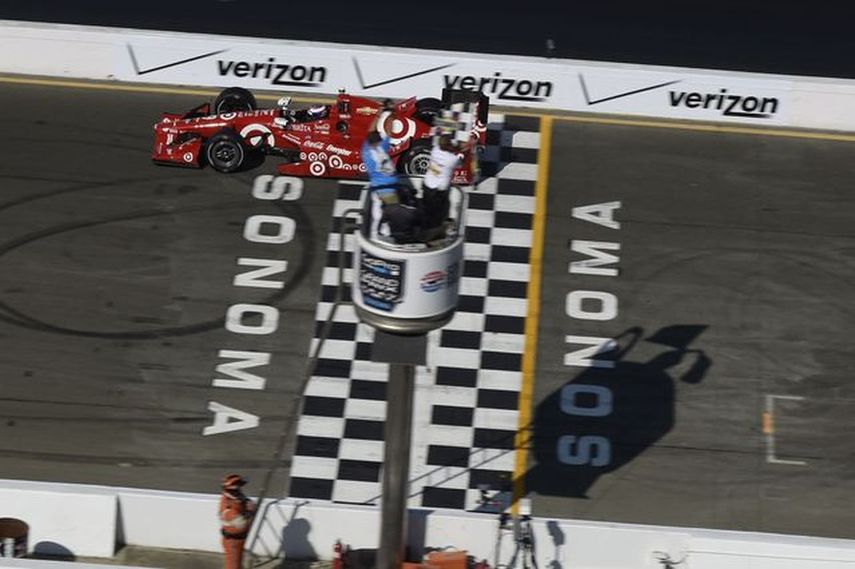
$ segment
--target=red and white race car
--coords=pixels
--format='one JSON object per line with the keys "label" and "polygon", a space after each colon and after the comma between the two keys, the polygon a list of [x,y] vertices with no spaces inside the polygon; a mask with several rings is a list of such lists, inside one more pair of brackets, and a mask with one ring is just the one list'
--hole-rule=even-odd
{"label": "red and white race car", "polygon": [[[393,104],[385,109],[380,102],[339,92],[335,103],[296,110],[289,108],[290,98],[284,97],[275,108],[259,109],[251,92],[234,86],[221,92],[213,104],[205,103],[183,114],[164,113],[160,121],[154,125],[155,137],[152,159],[157,163],[199,168],[206,164],[221,172],[233,172],[258,164],[265,154],[280,157],[285,161],[276,167],[282,175],[342,178],[359,178],[366,176],[360,153],[361,147],[375,118],[379,114],[377,129],[393,143],[389,154],[399,171],[407,175],[423,175],[427,167],[434,133],[433,122],[436,117],[454,111],[461,127],[468,130],[468,143],[464,145],[463,159],[453,178],[454,184],[470,184],[476,181],[479,155],[484,146],[489,100],[483,94],[471,91],[444,89],[442,99],[413,97]],[[463,105],[467,112],[459,112]]]}

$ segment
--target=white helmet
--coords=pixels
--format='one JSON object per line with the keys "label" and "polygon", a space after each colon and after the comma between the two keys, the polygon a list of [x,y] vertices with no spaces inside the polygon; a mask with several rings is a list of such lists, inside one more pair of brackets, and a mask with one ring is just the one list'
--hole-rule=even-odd
{"label": "white helmet", "polygon": [[291,97],[287,96],[285,96],[280,98],[277,102],[278,107],[286,108],[290,105],[291,99]]}

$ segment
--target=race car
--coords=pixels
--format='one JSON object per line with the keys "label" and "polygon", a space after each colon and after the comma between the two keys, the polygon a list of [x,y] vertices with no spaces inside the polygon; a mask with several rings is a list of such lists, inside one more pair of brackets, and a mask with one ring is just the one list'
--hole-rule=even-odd
{"label": "race car", "polygon": [[222,173],[235,172],[258,164],[266,154],[284,159],[276,168],[281,175],[341,178],[365,178],[365,169],[361,157],[361,147],[376,117],[378,131],[391,141],[390,157],[404,175],[424,175],[428,165],[433,136],[437,135],[436,118],[447,128],[450,121],[457,126],[456,139],[461,142],[462,160],[453,177],[453,184],[473,184],[477,179],[478,157],[484,149],[489,99],[481,93],[464,90],[443,89],[442,99],[413,97],[402,101],[382,103],[340,91],[334,103],[294,110],[290,107],[290,97],[282,97],[275,108],[259,109],[253,94],[243,88],[233,87],[221,92],[213,103],[204,103],[183,114],[165,113],[154,126],[155,137],[152,158],[155,163],[201,168],[205,163]]}

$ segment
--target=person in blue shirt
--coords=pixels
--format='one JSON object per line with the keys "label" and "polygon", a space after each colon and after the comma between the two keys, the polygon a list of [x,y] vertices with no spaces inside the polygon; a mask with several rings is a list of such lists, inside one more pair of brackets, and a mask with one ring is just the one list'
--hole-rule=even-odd
{"label": "person in blue shirt", "polygon": [[[367,136],[361,148],[361,158],[365,165],[369,180],[368,188],[372,202],[370,236],[380,235],[380,224],[382,219],[384,204],[397,203],[397,189],[399,181],[395,166],[388,154],[391,146],[389,138],[382,136],[377,128],[377,123],[383,113],[378,112],[370,128]],[[392,106],[388,100],[384,102],[383,111],[390,110]]]}

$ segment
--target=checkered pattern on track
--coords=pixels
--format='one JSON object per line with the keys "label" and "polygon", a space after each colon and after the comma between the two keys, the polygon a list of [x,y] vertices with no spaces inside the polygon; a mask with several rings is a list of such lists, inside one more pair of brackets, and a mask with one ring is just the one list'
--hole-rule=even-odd
{"label": "checkered pattern on track", "polygon": [[[487,135],[487,149],[481,161],[484,180],[468,196],[463,270],[458,309],[449,325],[428,335],[427,367],[417,367],[410,477],[410,507],[473,509],[477,504],[480,483],[497,488],[509,482],[514,466],[513,442],[517,426],[527,291],[539,139],[537,118],[491,115]],[[370,361],[374,329],[359,323],[351,304],[348,285],[320,353],[317,367],[307,387],[292,466],[290,493],[292,497],[362,504],[379,502],[388,365]],[[313,350],[331,311],[338,287],[340,234],[345,210],[361,206],[363,183],[340,182],[332,230],[329,236]],[[344,238],[344,281],[352,282],[352,236]]]}

